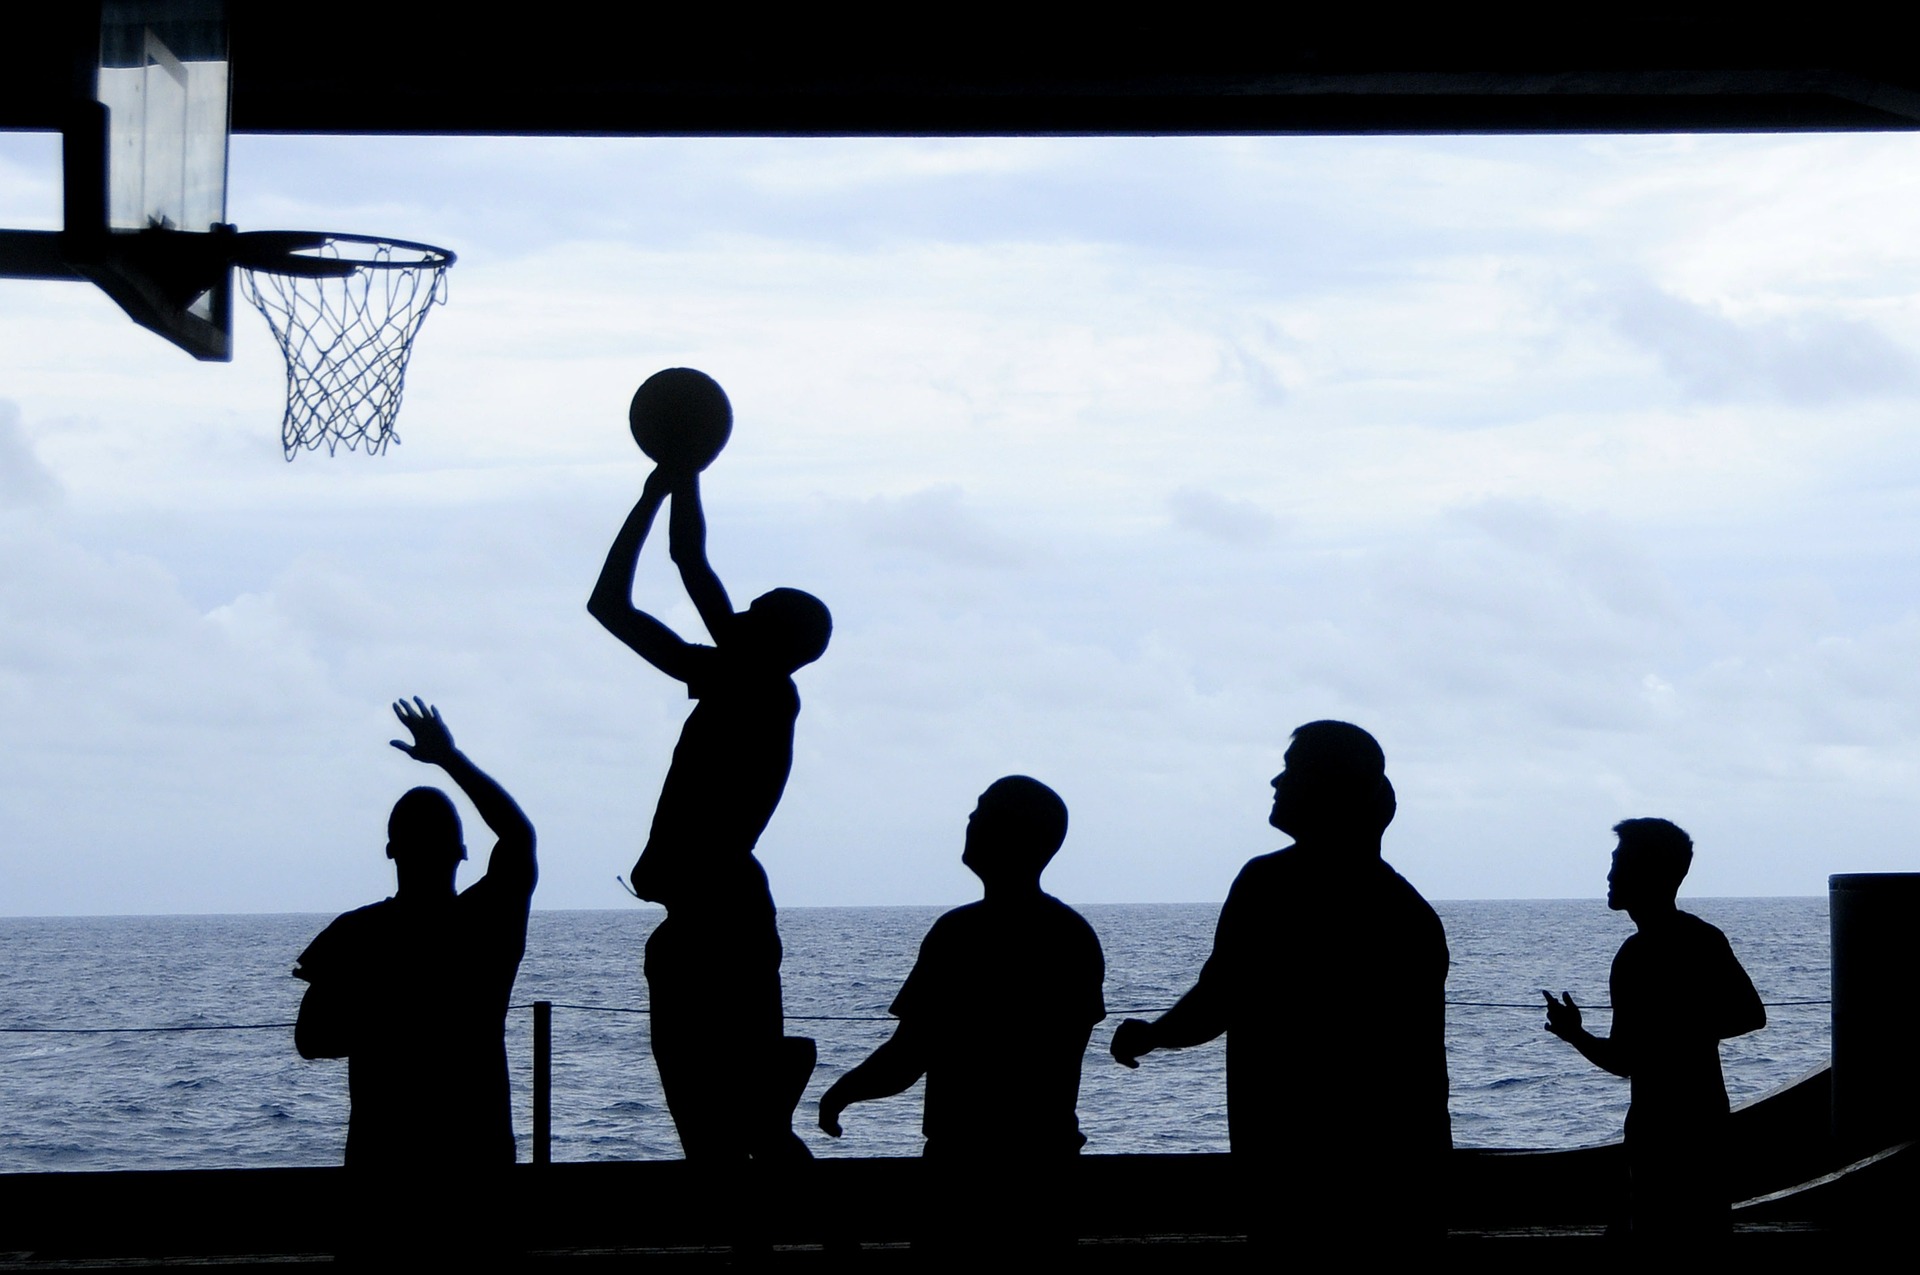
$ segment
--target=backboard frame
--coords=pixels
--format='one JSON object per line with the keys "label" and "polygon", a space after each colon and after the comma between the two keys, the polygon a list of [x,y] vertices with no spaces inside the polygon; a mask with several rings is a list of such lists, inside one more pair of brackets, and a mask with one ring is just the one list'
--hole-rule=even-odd
{"label": "backboard frame", "polygon": [[224,221],[231,97],[227,0],[106,0],[71,23],[72,96],[62,116],[63,230],[55,231],[0,230],[0,278],[89,279],[118,304],[131,319],[206,362],[232,359],[233,228]]}
{"label": "backboard frame", "polygon": [[107,293],[131,318],[204,361],[231,360],[233,273],[225,205],[231,104],[226,0],[102,0],[88,101],[76,103],[63,131],[66,249],[77,270]]}

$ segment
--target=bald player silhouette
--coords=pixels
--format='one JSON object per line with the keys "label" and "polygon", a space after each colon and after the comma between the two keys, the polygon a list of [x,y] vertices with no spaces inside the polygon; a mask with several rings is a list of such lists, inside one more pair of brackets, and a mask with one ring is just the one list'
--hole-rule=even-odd
{"label": "bald player silhouette", "polygon": [[415,760],[442,768],[474,805],[496,839],[484,876],[462,892],[455,889],[457,867],[466,857],[460,819],[452,801],[438,788],[418,787],[404,794],[391,810],[386,851],[396,869],[395,896],[336,918],[300,955],[294,974],[308,983],[295,1026],[295,1044],[303,1058],[348,1058],[350,1111],[345,1157],[348,1167],[401,1171],[421,1165],[511,1165],[515,1158],[503,1024],[525,943],[531,896],[537,879],[534,829],[510,795],[459,751],[437,709],[417,699],[392,706],[414,740],[391,743]]}
{"label": "bald player silhouette", "polygon": [[345,1153],[347,1190],[335,1199],[330,1219],[343,1258],[376,1267],[470,1258],[501,1240],[497,1232],[448,1224],[467,1210],[485,1218],[497,1210],[515,1154],[504,1029],[509,1000],[526,944],[530,902],[537,878],[534,828],[509,794],[458,750],[438,710],[417,699],[392,705],[412,741],[393,740],[393,747],[446,773],[470,801],[496,839],[482,878],[457,892],[455,875],[467,856],[459,815],[448,795],[434,787],[415,787],[397,800],[389,816],[386,853],[396,869],[394,897],[339,916],[301,953],[293,975],[308,982],[293,1034],[303,1058],[347,1058],[350,1107]]}
{"label": "bald player silhouette", "polygon": [[1213,949],[1194,988],[1157,1021],[1124,1020],[1110,1043],[1115,1059],[1130,1067],[1152,1049],[1192,1047],[1226,1034],[1229,1129],[1233,1160],[1246,1191],[1255,1242],[1271,1245],[1289,1233],[1333,1239],[1350,1250],[1428,1244],[1442,1235],[1439,1180],[1451,1144],[1444,1032],[1448,953],[1442,924],[1422,896],[1382,859],[1382,837],[1397,804],[1374,737],[1351,723],[1317,720],[1296,730],[1274,790],[1269,824],[1294,837],[1293,845],[1245,864],[1222,907]]}

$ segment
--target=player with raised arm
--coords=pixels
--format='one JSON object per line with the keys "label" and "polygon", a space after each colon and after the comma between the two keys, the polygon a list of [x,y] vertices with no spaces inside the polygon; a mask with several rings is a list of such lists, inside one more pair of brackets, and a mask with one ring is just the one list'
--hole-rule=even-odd
{"label": "player with raised arm", "polygon": [[493,1198],[515,1158],[504,1028],[512,989],[525,948],[530,901],[537,879],[534,828],[511,797],[459,750],[438,710],[417,699],[392,705],[412,741],[393,740],[391,745],[422,763],[441,767],[467,797],[496,838],[483,878],[456,893],[456,871],[467,855],[459,816],[449,796],[435,787],[415,787],[396,801],[388,821],[387,856],[394,862],[398,886],[393,897],[337,917],[301,954],[293,974],[307,982],[293,1037],[302,1058],[347,1058],[350,1111],[344,1159],[358,1190],[342,1219],[347,1249],[373,1253],[446,1251],[479,1241],[472,1232],[449,1233],[448,1219],[458,1208]]}
{"label": "player with raised arm", "polygon": [[391,744],[420,762],[441,767],[459,787],[497,838],[484,877],[461,893],[454,889],[458,864],[467,857],[457,810],[443,791],[417,787],[400,797],[389,817],[387,855],[395,864],[398,887],[393,898],[344,914],[329,925],[300,956],[294,975],[307,982],[294,1039],[303,1058],[347,1057],[351,1103],[346,1164],[513,1163],[514,1153],[503,1030],[508,1003],[524,948],[530,901],[537,877],[534,828],[510,796],[457,748],[438,710],[417,699],[392,706],[413,739]]}
{"label": "player with raised arm", "polygon": [[[817,598],[795,589],[774,589],[737,612],[707,559],[698,474],[728,437],[732,412],[718,384],[691,369],[670,369],[649,379],[635,396],[632,415],[635,436],[658,463],[610,549],[587,609],[605,628],[659,670],[684,683],[695,704],[674,750],[645,846],[631,873],[632,890],[669,910],[646,946],[652,1049],[682,1146],[689,1159],[804,1158],[809,1153],[791,1129],[791,1114],[813,1065],[812,1041],[784,1037],[779,969],[782,953],[767,877],[752,852],[781,798],[790,770],[799,698],[791,674],[822,655],[831,633],[830,615]],[[662,504],[669,502],[669,553],[714,644],[690,643],[630,600],[640,552]]]}

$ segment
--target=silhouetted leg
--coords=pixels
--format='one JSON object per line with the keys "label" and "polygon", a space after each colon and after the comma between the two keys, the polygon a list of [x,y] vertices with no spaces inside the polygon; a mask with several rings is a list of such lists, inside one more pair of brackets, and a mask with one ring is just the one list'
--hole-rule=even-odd
{"label": "silhouetted leg", "polygon": [[1235,1151],[1241,1205],[1250,1245],[1257,1253],[1276,1258],[1311,1250],[1328,1255],[1384,1257],[1432,1248],[1445,1233],[1438,1183],[1434,1179],[1432,1157],[1414,1158],[1402,1147],[1361,1139],[1361,1147],[1326,1148],[1302,1145],[1258,1157]]}
{"label": "silhouetted leg", "polygon": [[765,1098],[765,1107],[758,1124],[754,1156],[774,1162],[792,1162],[812,1160],[812,1153],[792,1127],[794,1112],[816,1065],[817,1051],[814,1040],[804,1037],[780,1037],[768,1056],[766,1074],[759,1083]]}
{"label": "silhouetted leg", "polygon": [[[1450,1130],[1443,1116],[1414,1116],[1388,1109],[1365,1112],[1343,1111],[1333,1120],[1310,1107],[1274,1105],[1272,1095],[1260,1095],[1262,1119],[1244,1119],[1233,1130],[1232,1154],[1250,1246],[1274,1257],[1297,1253],[1303,1244],[1331,1253],[1387,1257],[1432,1250],[1445,1237],[1445,1189],[1441,1178],[1450,1149]],[[1243,1087],[1230,1094],[1230,1103],[1248,1091]],[[1310,1095],[1295,1098],[1301,1105],[1317,1101]]]}
{"label": "silhouetted leg", "polygon": [[646,946],[645,971],[649,987],[651,1047],[669,1109],[687,1159],[699,1161],[745,1160],[748,1152],[737,1118],[738,1064],[737,1029],[728,1011],[731,990],[712,965],[713,944],[703,942],[699,928],[671,915],[656,927]]}
{"label": "silhouetted leg", "polygon": [[1643,1121],[1628,1145],[1631,1182],[1631,1237],[1636,1243],[1663,1248],[1683,1248],[1715,1244],[1726,1239],[1731,1233],[1731,1203],[1727,1191],[1722,1139],[1725,1122],[1696,1124],[1648,1133]]}
{"label": "silhouetted leg", "polygon": [[1239,1209],[1246,1222],[1249,1246],[1263,1258],[1278,1258],[1299,1251],[1304,1239],[1296,1226],[1296,1212],[1304,1203],[1310,1211],[1315,1206],[1311,1196],[1322,1184],[1312,1176],[1300,1181],[1291,1163],[1269,1153],[1249,1153],[1236,1144],[1233,1150]]}
{"label": "silhouetted leg", "polygon": [[456,1146],[450,1153],[395,1160],[376,1168],[349,1167],[344,1176],[345,1215],[336,1255],[339,1266],[362,1270],[421,1270],[493,1264],[509,1259],[523,1241],[510,1194],[507,1167],[494,1154],[460,1156]]}
{"label": "silhouetted leg", "polygon": [[921,1209],[914,1226],[913,1248],[917,1257],[936,1266],[963,1266],[972,1271],[987,1259],[1060,1260],[1071,1255],[1076,1243],[1078,1156],[1036,1151],[1003,1140],[988,1147],[951,1152],[930,1141],[925,1151]]}
{"label": "silhouetted leg", "polygon": [[687,1159],[709,1161],[756,1159],[784,1162],[812,1159],[810,1150],[791,1128],[792,1113],[813,1067],[812,1041],[783,1037],[779,978],[780,946],[770,924],[718,924],[669,916],[649,937],[646,959],[654,1055],[668,1103]]}

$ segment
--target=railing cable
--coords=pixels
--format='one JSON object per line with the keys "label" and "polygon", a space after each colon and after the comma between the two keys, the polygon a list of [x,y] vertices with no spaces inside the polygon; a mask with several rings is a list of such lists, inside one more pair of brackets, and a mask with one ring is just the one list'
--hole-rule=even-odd
{"label": "railing cable", "polygon": [[[94,1027],[60,1027],[0,1026],[0,1034],[67,1034],[76,1035],[180,1033],[291,1029],[297,1025],[292,1021],[273,1022]],[[798,1022],[894,1022],[892,1015],[843,1015],[787,1014],[784,1020]],[[553,1008],[587,1012],[638,1015],[649,1013],[649,1006],[616,1006],[579,1003],[551,1002]],[[1544,1011],[1544,1002],[1508,1002],[1449,1000],[1445,1004],[1450,1007],[1518,1009]],[[1794,999],[1762,1002],[1767,1008],[1800,1007],[1830,1005],[1831,999]],[[1112,1009],[1108,1018],[1132,1017],[1165,1013],[1165,1007]],[[1581,1004],[1582,1011],[1611,1012],[1611,1004]],[[512,1010],[531,1009],[534,1002],[510,1004]]]}
{"label": "railing cable", "polygon": [[293,1028],[296,1024],[292,1021],[282,1022],[231,1024],[202,1024],[159,1026],[85,1027],[0,1027],[0,1033],[11,1034],[111,1034],[234,1031]]}

